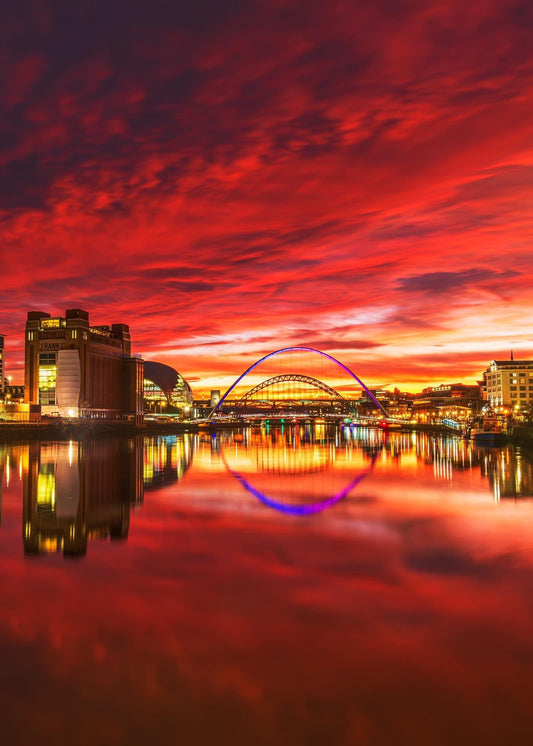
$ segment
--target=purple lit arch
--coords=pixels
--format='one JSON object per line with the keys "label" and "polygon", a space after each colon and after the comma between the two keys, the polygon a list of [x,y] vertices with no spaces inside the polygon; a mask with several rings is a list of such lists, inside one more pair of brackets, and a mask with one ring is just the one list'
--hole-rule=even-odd
{"label": "purple lit arch", "polygon": [[256,367],[269,358],[281,354],[294,351],[304,351],[318,354],[330,360],[340,367],[360,385],[370,398],[376,405],[386,418],[389,418],[386,410],[356,374],[352,372],[349,368],[332,356],[317,349],[300,346],[276,350],[266,355],[257,361],[241,374],[231,386],[227,390],[221,398],[208,417],[213,416],[231,392],[242,380],[247,375]]}

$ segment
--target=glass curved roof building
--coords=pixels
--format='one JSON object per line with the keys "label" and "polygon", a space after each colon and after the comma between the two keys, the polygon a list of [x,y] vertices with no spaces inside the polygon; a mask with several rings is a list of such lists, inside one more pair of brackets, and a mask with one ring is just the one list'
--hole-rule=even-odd
{"label": "glass curved roof building", "polygon": [[192,405],[193,399],[192,391],[190,386],[180,373],[170,366],[162,363],[151,361],[144,361],[144,399],[147,404],[153,403],[178,409],[183,409]]}

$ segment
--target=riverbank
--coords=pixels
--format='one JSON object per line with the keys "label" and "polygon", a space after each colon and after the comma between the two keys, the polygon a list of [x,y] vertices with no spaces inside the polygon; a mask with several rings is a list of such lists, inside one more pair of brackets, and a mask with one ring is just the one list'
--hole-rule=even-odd
{"label": "riverbank", "polygon": [[[167,435],[202,432],[208,430],[224,430],[242,427],[243,423],[239,421],[219,423],[195,422],[165,422],[149,421],[139,425],[133,422],[96,420],[60,421],[48,421],[35,422],[0,422],[0,442],[9,442],[35,440],[80,440],[111,436],[125,437]],[[423,432],[438,435],[462,435],[458,432],[444,425],[406,423],[399,426],[391,426],[390,430],[396,432]],[[533,426],[514,426],[509,431],[509,441],[514,444],[533,447]]]}
{"label": "riverbank", "polygon": [[[0,422],[0,442],[7,442],[35,440],[77,440],[90,439],[108,436],[131,437],[137,436],[168,435],[187,433],[195,433],[207,430],[225,430],[243,427],[242,421],[218,423],[196,422],[166,422],[148,421],[139,426],[133,422],[124,421],[84,420],[54,421],[49,420],[36,422]],[[409,431],[415,430],[440,434],[450,434],[449,428],[432,425],[415,425],[406,423],[400,430]]]}
{"label": "riverbank", "polygon": [[91,439],[110,436],[129,437],[148,435],[169,434],[188,432],[198,432],[200,426],[196,423],[159,423],[151,422],[138,425],[136,423],[123,421],[85,420],[86,421],[50,422],[24,422],[0,423],[0,442],[30,441],[37,440],[78,440]]}

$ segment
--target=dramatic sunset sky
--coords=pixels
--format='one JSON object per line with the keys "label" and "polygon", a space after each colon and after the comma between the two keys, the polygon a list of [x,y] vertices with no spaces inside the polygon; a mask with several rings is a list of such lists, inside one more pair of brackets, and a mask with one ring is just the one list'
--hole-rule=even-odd
{"label": "dramatic sunset sky", "polygon": [[74,306],[87,309],[94,324],[130,323],[135,353],[173,365],[191,381],[194,391],[221,387],[268,351],[296,343],[320,348],[351,366],[367,383],[389,383],[416,391],[426,383],[477,379],[491,359],[533,355],[533,228],[533,3],[529,0],[170,0],[23,0],[2,5],[0,12],[0,229],[1,279],[0,332],[6,335],[7,367],[16,382],[23,379],[23,331],[27,309],[41,309],[57,315]]}

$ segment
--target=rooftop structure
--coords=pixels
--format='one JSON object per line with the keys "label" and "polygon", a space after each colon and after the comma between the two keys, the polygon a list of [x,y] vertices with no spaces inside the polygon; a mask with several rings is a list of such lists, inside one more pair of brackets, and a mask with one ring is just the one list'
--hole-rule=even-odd
{"label": "rooftop structure", "polygon": [[184,410],[192,406],[193,398],[191,387],[179,372],[170,366],[162,363],[151,361],[144,361],[144,392],[145,408],[160,412],[162,407],[167,407],[171,409]]}

